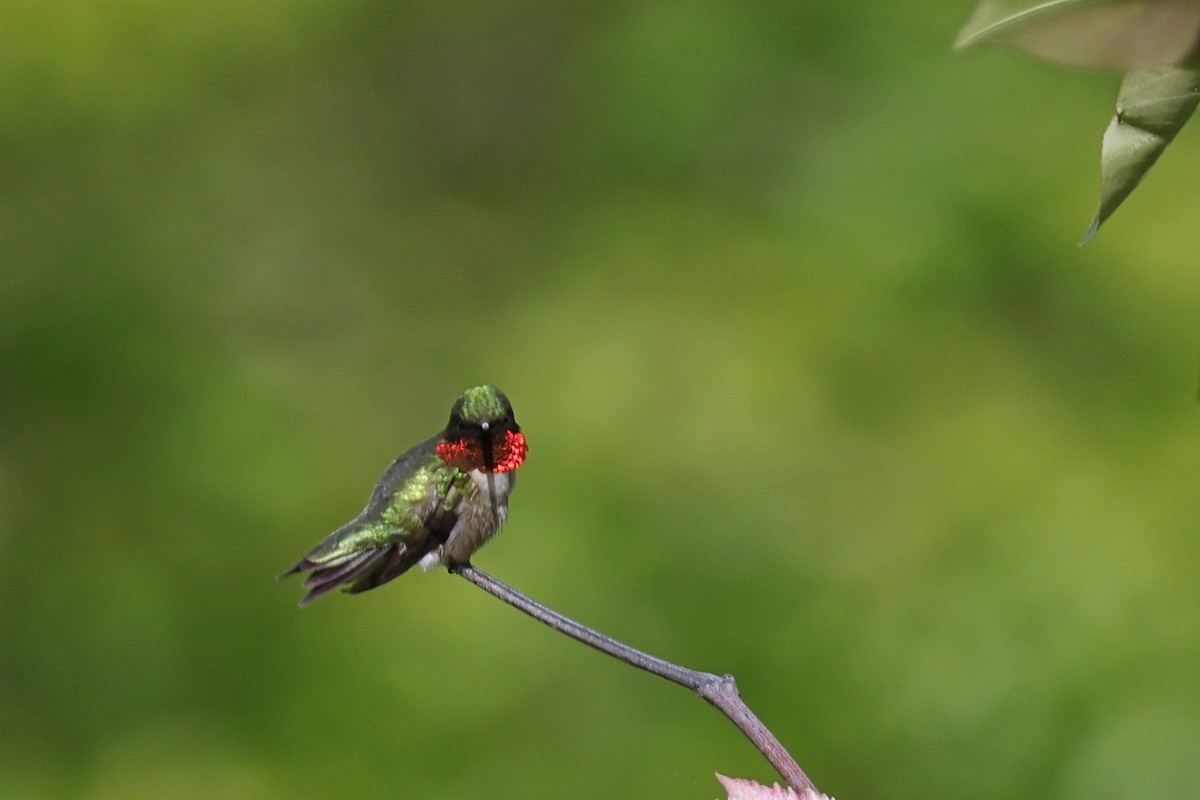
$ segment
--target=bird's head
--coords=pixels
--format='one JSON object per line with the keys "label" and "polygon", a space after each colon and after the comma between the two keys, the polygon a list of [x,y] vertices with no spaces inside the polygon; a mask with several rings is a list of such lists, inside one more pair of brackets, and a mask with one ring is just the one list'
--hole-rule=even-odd
{"label": "bird's head", "polygon": [[464,471],[503,472],[514,470],[523,463],[528,447],[515,419],[511,405],[506,396],[494,386],[482,385],[467,390],[460,396],[452,408],[449,422],[436,449],[438,455],[448,464]]}

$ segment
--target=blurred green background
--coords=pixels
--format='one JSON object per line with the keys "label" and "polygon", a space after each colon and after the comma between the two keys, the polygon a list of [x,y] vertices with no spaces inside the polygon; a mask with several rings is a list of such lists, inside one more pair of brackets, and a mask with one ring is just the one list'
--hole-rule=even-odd
{"label": "blurred green background", "polygon": [[1195,196],[1200,150],[1190,129],[1092,246],[1075,247],[1095,208],[1099,136],[1111,113],[1119,76],[1061,71],[1006,52],[957,57],[948,47],[973,4],[692,1],[639,3],[342,2],[181,3],[7,0],[0,20],[0,798],[716,797],[715,771],[771,782],[771,768],[718,712],[682,690],[568,642],[446,573],[412,574],[378,591],[295,608],[301,586],[273,578],[359,508],[393,456],[440,428],[461,389],[488,380],[507,391],[532,445],[505,533],[475,563],[545,602],[628,642],[696,668],[735,673],[745,697],[825,791],[840,798],[1191,797],[1200,781],[1200,493]]}

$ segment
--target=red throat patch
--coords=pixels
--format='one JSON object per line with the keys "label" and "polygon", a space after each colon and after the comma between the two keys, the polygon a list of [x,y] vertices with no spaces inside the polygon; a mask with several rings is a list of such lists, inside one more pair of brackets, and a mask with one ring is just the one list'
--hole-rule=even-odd
{"label": "red throat patch", "polygon": [[[476,470],[486,471],[481,444],[477,439],[462,438],[456,441],[443,441],[436,445],[436,453],[446,463],[465,472]],[[514,470],[524,462],[528,448],[524,434],[507,431],[502,436],[495,439],[492,445],[492,460],[495,472],[503,473]]]}

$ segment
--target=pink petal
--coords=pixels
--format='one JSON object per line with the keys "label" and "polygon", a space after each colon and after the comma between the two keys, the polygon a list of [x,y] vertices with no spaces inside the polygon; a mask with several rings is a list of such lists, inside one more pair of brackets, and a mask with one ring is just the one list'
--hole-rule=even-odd
{"label": "pink petal", "polygon": [[717,773],[717,777],[724,787],[728,795],[728,800],[833,800],[825,795],[808,791],[803,794],[798,793],[789,787],[782,787],[777,784],[767,787],[750,780],[730,778]]}

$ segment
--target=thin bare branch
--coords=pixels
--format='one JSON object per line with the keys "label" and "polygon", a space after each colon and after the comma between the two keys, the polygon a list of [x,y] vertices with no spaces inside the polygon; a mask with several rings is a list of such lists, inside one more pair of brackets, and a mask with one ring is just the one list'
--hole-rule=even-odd
{"label": "thin bare branch", "polygon": [[784,780],[803,796],[807,793],[820,794],[815,786],[791,755],[741,699],[732,675],[718,675],[689,669],[636,649],[592,629],[543,605],[470,564],[453,567],[451,571],[503,601],[554,629],[615,658],[690,689],[723,712],[750,740],[776,769]]}

